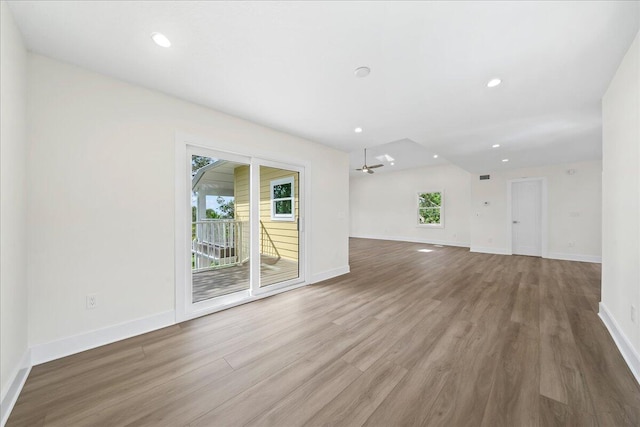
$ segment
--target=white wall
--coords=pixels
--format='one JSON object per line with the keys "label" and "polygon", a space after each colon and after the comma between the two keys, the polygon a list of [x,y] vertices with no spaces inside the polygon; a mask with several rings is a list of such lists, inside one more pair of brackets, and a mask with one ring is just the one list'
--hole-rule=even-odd
{"label": "white wall", "polygon": [[[469,246],[470,178],[469,173],[453,165],[428,167],[362,176],[350,177],[350,236],[360,237],[435,243],[462,246]],[[417,225],[417,193],[431,190],[444,190],[444,228],[425,228]]]}
{"label": "white wall", "polygon": [[[531,168],[490,172],[491,180],[480,181],[476,175],[472,176],[471,250],[482,252],[507,253],[510,239],[507,228],[507,182],[512,179],[542,177],[547,178],[548,194],[548,257],[589,261],[598,261],[601,256],[601,183],[602,166],[600,161],[595,161]],[[572,176],[566,172],[572,168],[575,172]],[[488,206],[483,205],[485,201],[490,202]]]}
{"label": "white wall", "polygon": [[0,230],[0,357],[1,399],[4,404],[9,389],[22,366],[21,362],[27,352],[27,326],[28,322],[27,291],[26,237],[27,233],[26,218],[27,209],[26,186],[26,163],[27,149],[26,126],[26,51],[7,4],[3,1],[0,5],[1,24],[0,29],[0,75],[1,79],[0,88],[0,184]]}
{"label": "white wall", "polygon": [[635,305],[636,309],[640,309],[640,131],[640,35],[638,35],[620,65],[603,99],[603,257],[602,304],[613,319],[617,332],[624,335],[623,340],[635,348],[636,356],[636,374],[640,381],[640,359],[637,358],[640,353],[640,326],[637,319],[634,324],[631,319],[631,305]]}
{"label": "white wall", "polygon": [[[311,277],[348,266],[348,223],[345,211],[334,207],[348,205],[348,158],[345,153],[155,92],[131,85],[38,55],[29,55],[30,172],[29,177],[29,283],[30,345],[37,345],[174,309],[174,208],[175,132],[179,131],[214,141],[217,149],[264,154],[275,160],[283,158],[310,165],[307,176],[311,181],[312,224],[306,224],[310,240]],[[98,294],[98,309],[85,310],[85,296],[90,293]]]}

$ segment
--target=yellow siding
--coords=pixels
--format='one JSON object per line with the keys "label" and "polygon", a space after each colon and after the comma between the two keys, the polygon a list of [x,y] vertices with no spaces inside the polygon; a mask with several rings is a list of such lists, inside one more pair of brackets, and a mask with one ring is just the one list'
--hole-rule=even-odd
{"label": "yellow siding", "polygon": [[[271,209],[270,184],[272,180],[294,176],[294,218],[297,220],[299,213],[299,174],[292,171],[267,167],[260,167],[260,219],[266,233],[270,236],[271,241],[263,237],[263,232],[261,228],[261,253],[269,253],[268,247],[272,241],[281,257],[293,260],[298,260],[298,240],[297,221],[275,221],[271,221]],[[234,172],[235,215],[237,220],[249,220],[249,166],[238,166]]]}
{"label": "yellow siding", "polygon": [[234,189],[235,219],[242,221],[249,221],[250,217],[249,208],[249,166],[239,166],[234,169]]}
{"label": "yellow siding", "polygon": [[[298,260],[298,240],[297,221],[299,210],[298,202],[299,200],[299,184],[298,173],[292,171],[267,167],[260,167],[260,218],[265,230],[271,238],[280,255],[284,258]],[[271,203],[270,184],[272,180],[290,177],[294,176],[294,217],[295,221],[271,221]]]}

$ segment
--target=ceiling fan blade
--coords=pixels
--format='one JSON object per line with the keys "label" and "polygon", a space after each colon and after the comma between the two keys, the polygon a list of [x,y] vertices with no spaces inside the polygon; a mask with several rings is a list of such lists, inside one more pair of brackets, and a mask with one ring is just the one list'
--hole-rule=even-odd
{"label": "ceiling fan blade", "polygon": [[369,168],[367,171],[368,174],[372,174],[375,172]]}
{"label": "ceiling fan blade", "polygon": [[384,166],[383,164],[378,164],[376,165],[368,166],[369,169],[376,168],[378,168]]}
{"label": "ceiling fan blade", "polygon": [[354,170],[358,171],[362,171],[364,169],[360,168],[358,168]]}

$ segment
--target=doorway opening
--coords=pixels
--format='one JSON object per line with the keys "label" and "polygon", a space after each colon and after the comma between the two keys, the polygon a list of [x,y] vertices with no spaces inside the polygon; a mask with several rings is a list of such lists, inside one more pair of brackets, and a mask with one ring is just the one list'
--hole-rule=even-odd
{"label": "doorway opening", "polygon": [[176,210],[176,314],[179,321],[206,314],[304,284],[304,202],[304,168],[257,158],[215,151],[207,148],[179,144],[177,153],[182,159],[177,162],[178,172],[190,189],[183,193],[186,186],[178,185],[176,192],[178,202]]}

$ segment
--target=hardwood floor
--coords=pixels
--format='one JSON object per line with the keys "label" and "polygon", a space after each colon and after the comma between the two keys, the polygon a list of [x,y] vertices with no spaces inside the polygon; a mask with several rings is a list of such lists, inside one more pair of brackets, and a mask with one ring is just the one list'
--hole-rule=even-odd
{"label": "hardwood floor", "polygon": [[399,426],[640,426],[640,389],[596,313],[600,292],[600,265],[525,257],[470,253],[468,249],[408,243],[351,239],[350,274],[120,342],[34,367],[10,418],[7,426],[300,426]]}

